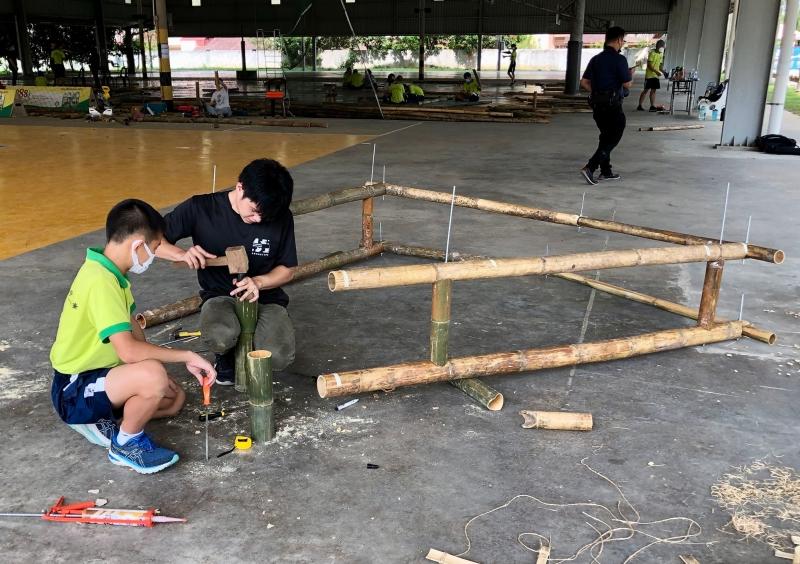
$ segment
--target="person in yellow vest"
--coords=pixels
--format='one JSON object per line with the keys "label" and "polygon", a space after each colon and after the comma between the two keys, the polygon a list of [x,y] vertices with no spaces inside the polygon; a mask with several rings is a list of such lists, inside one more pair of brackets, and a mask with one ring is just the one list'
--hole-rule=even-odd
{"label": "person in yellow vest", "polygon": [[637,111],[645,111],[642,105],[648,93],[650,98],[650,105],[649,112],[655,112],[660,111],[663,107],[656,106],[656,92],[660,87],[660,82],[659,78],[662,74],[666,78],[668,75],[663,67],[663,54],[665,43],[663,40],[658,40],[655,49],[650,52],[648,56],[645,77],[645,84],[644,89],[640,95]]}
{"label": "person in yellow vest", "polygon": [[480,94],[480,86],[473,78],[470,72],[465,72],[463,76],[464,82],[462,85],[462,90],[456,94],[456,100],[463,101],[468,101],[475,102],[479,100]]}
{"label": "person in yellow vest", "polygon": [[391,85],[387,86],[387,95],[388,99],[387,101],[393,104],[403,104],[406,100],[405,86],[403,83],[403,79],[402,75],[397,75]]}
{"label": "person in yellow vest", "polygon": [[352,72],[350,82],[350,88],[355,89],[359,89],[363,88],[364,84],[364,75],[360,74],[358,70],[354,69]]}
{"label": "person in yellow vest", "polygon": [[424,101],[424,93],[423,89],[419,86],[413,83],[410,83],[406,85],[407,92],[406,93],[407,102],[410,103],[422,104]]}
{"label": "person in yellow vest", "polygon": [[342,86],[345,88],[350,88],[352,83],[352,77],[353,71],[352,66],[348,65],[345,70],[343,75]]}
{"label": "person in yellow vest", "polygon": [[55,341],[50,352],[53,375],[51,398],[56,412],[62,420],[91,443],[102,447],[113,464],[129,467],[142,474],[152,474],[177,463],[179,456],[171,450],[156,445],[143,430],[151,419],[175,416],[184,404],[185,392],[168,374],[162,363],[184,363],[187,370],[203,385],[215,384],[216,372],[211,363],[193,351],[167,348],[148,343],[133,314],[136,308],[131,288],[130,273],[143,274],[153,261],[167,229],[165,219],[152,206],[140,200],[128,199],[116,204],[107,215],[105,248],[88,248],[85,261],[72,283],[63,305]]}
{"label": "person in yellow vest", "polygon": [[51,68],[53,72],[55,85],[60,85],[63,83],[65,76],[65,69],[64,64],[65,55],[64,51],[57,46],[56,43],[51,43],[51,51],[50,56]]}

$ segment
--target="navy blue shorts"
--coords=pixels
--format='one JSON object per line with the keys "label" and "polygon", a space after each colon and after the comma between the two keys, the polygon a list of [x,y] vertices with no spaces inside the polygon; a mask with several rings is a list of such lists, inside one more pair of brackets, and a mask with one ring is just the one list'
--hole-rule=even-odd
{"label": "navy blue shorts", "polygon": [[55,408],[61,419],[68,424],[85,424],[94,423],[102,419],[120,418],[122,414],[122,409],[115,409],[105,391],[105,379],[111,368],[103,368],[86,371],[76,375],[67,375],[54,370],[54,377],[51,389],[51,397]]}

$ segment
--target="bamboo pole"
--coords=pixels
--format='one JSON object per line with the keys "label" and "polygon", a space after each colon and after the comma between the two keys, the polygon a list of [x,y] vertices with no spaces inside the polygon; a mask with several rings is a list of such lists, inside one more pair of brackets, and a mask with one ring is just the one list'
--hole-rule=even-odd
{"label": "bamboo pole", "polygon": [[705,125],[699,124],[689,125],[665,126],[655,126],[651,127],[639,128],[639,131],[649,131],[653,132],[662,131],[690,130],[697,129],[703,129]]}
{"label": "bamboo pole", "polygon": [[405,386],[491,375],[524,372],[620,359],[658,352],[736,339],[742,335],[742,322],[734,321],[715,325],[708,329],[697,327],[688,327],[660,331],[634,336],[595,342],[457,358],[451,359],[445,366],[438,366],[428,361],[421,361],[347,372],[320,375],[317,380],[318,392],[321,398],[335,397],[371,391],[388,390]]}
{"label": "bamboo pole", "polygon": [[305,263],[298,266],[293,269],[293,277],[289,284],[305,279],[324,271],[338,268],[345,265],[375,256],[384,252],[384,242],[378,242],[367,248],[361,248],[333,253],[317,260]]}
{"label": "bamboo pole", "polygon": [[444,280],[433,283],[431,324],[430,335],[430,358],[433,363],[441,366],[447,363],[448,355],[448,346],[449,330],[451,307],[451,299],[452,281],[448,280]]}
{"label": "bamboo pole", "polygon": [[241,330],[235,351],[235,389],[239,392],[243,392],[247,391],[247,356],[253,349],[253,338],[258,318],[259,309],[258,302],[254,302],[244,301],[237,299],[235,303],[235,311],[240,323]]}
{"label": "bamboo pole", "polygon": [[373,197],[362,199],[362,235],[360,245],[363,248],[370,248],[373,244],[373,221],[374,199]]}
{"label": "bamboo pole", "polygon": [[[321,272],[333,269],[378,255],[384,252],[384,242],[376,242],[368,249],[361,248],[333,253],[322,258],[299,265],[293,269],[293,278],[287,285],[303,280]],[[136,314],[135,318],[141,328],[151,327],[196,313],[200,310],[202,299],[198,296],[193,296],[174,303],[165,305],[152,310],[147,310],[141,313]]]}
{"label": "bamboo pole", "polygon": [[[430,340],[430,352],[431,362],[437,365],[442,366],[446,364],[448,359],[449,331],[451,312],[452,280],[443,280],[433,283]],[[501,410],[504,400],[503,395],[477,379],[465,379],[449,382],[455,387],[491,411]]]}
{"label": "bamboo pole", "polygon": [[528,428],[559,430],[567,430],[588,431],[593,429],[593,418],[591,413],[552,412],[523,410],[518,413],[524,418],[522,428],[530,429]]}
{"label": "bamboo pole", "polygon": [[200,308],[202,301],[199,296],[191,296],[180,301],[136,314],[135,318],[141,328],[152,327],[172,320],[177,319],[196,313]]}
{"label": "bamboo pole", "polygon": [[479,564],[471,560],[464,559],[442,551],[431,548],[426,556],[426,560],[432,561],[441,564]]}
{"label": "bamboo pole", "polygon": [[[581,275],[568,273],[553,275],[556,277],[588,286],[600,291],[640,303],[653,306],[662,310],[696,320],[698,319],[698,310],[687,306],[645,294]],[[775,333],[752,325],[749,321],[743,321],[742,335],[771,345],[777,341]],[[716,322],[728,322],[723,319],[717,319]]]}
{"label": "bamboo pole", "polygon": [[577,226],[578,215],[565,213],[527,206],[512,204],[457,194],[454,200],[452,194],[415,188],[387,184],[385,186],[386,194],[404,198],[420,200],[449,205],[453,201],[456,206],[463,207],[496,213],[568,225]]}
{"label": "bamboo pole", "polygon": [[[705,244],[716,239],[693,235],[606,220],[602,220],[533,207],[517,205],[460,195],[455,197],[455,205],[496,213],[545,221],[557,224],[579,226],[631,235],[643,238],[684,245]],[[421,200],[450,205],[453,196],[448,193],[401,186],[385,183],[386,194],[409,199]],[[785,260],[784,251],[748,244],[746,257],[779,264]]]}
{"label": "bamboo pole", "polygon": [[380,184],[374,184],[353,188],[349,188],[331,192],[299,200],[295,200],[290,206],[291,213],[296,216],[313,212],[346,203],[362,200],[376,196],[383,196],[386,192],[385,188]]}
{"label": "bamboo pole", "polygon": [[249,414],[252,440],[257,443],[267,443],[275,437],[273,394],[271,352],[264,350],[257,350],[247,354],[247,390],[249,398]]}
{"label": "bamboo pole", "polygon": [[[687,306],[628,289],[592,278],[573,273],[559,273],[552,276],[585,285],[606,293],[658,308],[665,311],[695,320],[698,318],[698,310]],[[386,251],[399,255],[440,260],[444,259],[444,250],[416,246],[404,245],[392,242],[384,242]],[[775,343],[777,338],[774,332],[757,327],[747,321],[743,321],[743,336],[751,338],[771,345]],[[486,256],[473,255],[451,251],[449,259],[460,261],[482,259],[486,259]],[[726,319],[717,319],[718,322],[726,322]]]}
{"label": "bamboo pole", "polygon": [[145,115],[136,120],[137,121],[152,123],[172,123],[230,125],[261,126],[316,128],[328,128],[326,123],[304,121],[255,118],[226,118],[222,119],[214,117],[185,117],[177,115],[166,116],[162,115],[156,116]]}
{"label": "bamboo pole", "polygon": [[715,323],[716,309],[719,295],[724,264],[724,261],[719,260],[707,263],[703,287],[698,314],[698,327],[708,328]]}
{"label": "bamboo pole", "polygon": [[328,276],[328,286],[331,291],[340,291],[432,283],[442,279],[464,280],[550,274],[554,273],[664,264],[674,264],[743,258],[748,248],[744,243],[696,245],[682,247],[663,247],[583,253],[553,256],[475,260],[463,262],[413,265],[394,267],[331,271]]}

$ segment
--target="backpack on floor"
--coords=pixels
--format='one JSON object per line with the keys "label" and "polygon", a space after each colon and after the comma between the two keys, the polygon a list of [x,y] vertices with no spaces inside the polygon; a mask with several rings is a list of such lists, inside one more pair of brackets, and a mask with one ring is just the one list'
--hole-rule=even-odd
{"label": "backpack on floor", "polygon": [[756,146],[764,152],[772,154],[787,154],[800,155],[800,148],[795,140],[779,134],[770,134],[761,136],[756,139]]}

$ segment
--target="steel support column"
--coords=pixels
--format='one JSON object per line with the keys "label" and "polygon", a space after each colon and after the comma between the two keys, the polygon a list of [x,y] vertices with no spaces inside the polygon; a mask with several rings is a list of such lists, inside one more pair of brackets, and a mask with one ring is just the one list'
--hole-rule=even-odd
{"label": "steel support column", "polygon": [[727,97],[727,103],[720,145],[752,145],[757,137],[761,134],[768,86],[771,70],[776,31],[781,0],[740,0],[735,26],[736,37],[732,52],[733,60]]}
{"label": "steel support column", "polygon": [[697,91],[700,95],[710,82],[719,82],[722,70],[722,62],[724,50],[730,4],[730,0],[706,0],[702,32],[699,51]]}
{"label": "steel support column", "polygon": [[792,23],[797,22],[798,10],[798,0],[786,0],[786,8],[783,33],[781,40],[780,52],[773,95],[770,105],[770,112],[768,126],[768,134],[779,134],[781,129],[786,93],[788,87],[790,66],[791,66],[796,28]]}
{"label": "steel support column", "polygon": [[168,16],[166,6],[166,0],[155,0],[155,23],[157,31],[157,41],[159,57],[161,98],[171,112],[173,108],[173,95],[169,54],[168,31]]}
{"label": "steel support column", "polygon": [[582,54],[584,27],[586,0],[575,0],[574,5],[574,16],[568,48],[567,55],[567,66],[565,80],[565,94],[575,95],[579,93],[580,87],[581,53]]}

